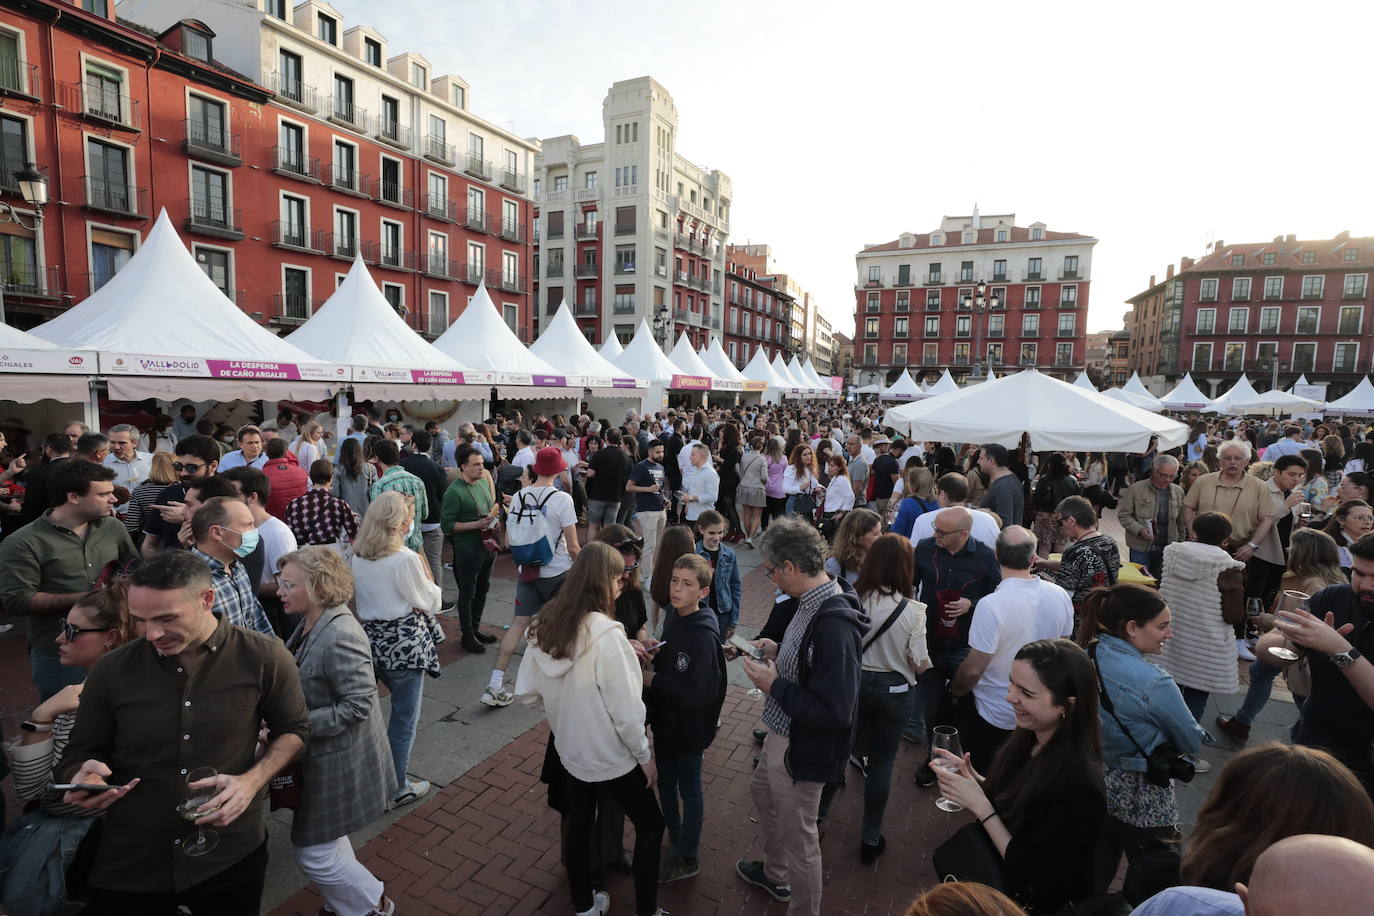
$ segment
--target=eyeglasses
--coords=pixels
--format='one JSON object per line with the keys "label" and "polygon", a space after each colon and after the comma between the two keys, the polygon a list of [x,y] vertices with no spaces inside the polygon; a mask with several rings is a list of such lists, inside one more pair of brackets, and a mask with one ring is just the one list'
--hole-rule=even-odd
{"label": "eyeglasses", "polygon": [[1062,516],[1058,518],[1059,523],[1062,524],[1072,520],[1072,517],[1068,516]]}
{"label": "eyeglasses", "polygon": [[632,551],[637,552],[642,551],[643,543],[642,539],[632,537],[613,542],[609,542],[609,545],[623,553]]}
{"label": "eyeglasses", "polygon": [[174,462],[172,466],[175,471],[179,472],[186,471],[191,473],[195,473],[208,466],[202,463],[184,463]]}
{"label": "eyeglasses", "polygon": [[764,568],[766,576],[771,580],[773,580],[775,575],[779,570],[779,568],[774,566],[765,566]]}
{"label": "eyeglasses", "polygon": [[288,593],[295,590],[299,584],[283,579],[279,573],[273,577],[275,585],[282,591]]}
{"label": "eyeglasses", "polygon": [[81,633],[96,632],[108,632],[114,629],[110,627],[98,628],[79,628],[72,624],[64,618],[58,621],[58,634],[68,643],[73,642]]}

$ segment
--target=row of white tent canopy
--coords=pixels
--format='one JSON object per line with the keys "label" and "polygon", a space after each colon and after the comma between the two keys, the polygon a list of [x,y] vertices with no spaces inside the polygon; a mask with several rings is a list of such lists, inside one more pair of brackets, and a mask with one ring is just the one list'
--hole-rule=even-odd
{"label": "row of white tent canopy", "polygon": [[291,333],[281,338],[260,326],[226,297],[197,264],[163,211],[136,254],[103,287],[59,316],[27,333],[0,323],[0,370],[5,399],[87,401],[88,385],[80,376],[105,375],[112,399],[191,399],[319,398],[347,385],[360,397],[391,399],[444,399],[483,396],[495,384],[501,397],[578,398],[586,387],[594,396],[639,398],[649,386],[725,391],[774,391],[793,396],[831,396],[833,387],[807,362],[767,361],[761,349],[743,371],[736,370],[715,338],[708,347],[695,352],[684,334],[670,355],[663,355],[644,321],[623,352],[612,335],[600,353],[585,339],[564,302],[537,340],[527,348],[502,319],[482,286],[470,305],[432,345],[416,334],[383,296],[362,260],[358,258],[333,294]]}
{"label": "row of white tent canopy", "polygon": [[[1188,374],[1167,394],[1156,398],[1146,388],[1135,373],[1121,388],[1105,389],[1101,394],[1128,404],[1150,410],[1193,411],[1234,415],[1273,413],[1320,413],[1332,415],[1374,416],[1374,385],[1364,376],[1354,389],[1342,397],[1325,403],[1297,394],[1297,389],[1309,387],[1305,375],[1300,377],[1289,391],[1276,390],[1258,392],[1244,374],[1223,394],[1214,399],[1203,394]],[[1096,391],[1084,371],[1075,382],[1075,386]]]}

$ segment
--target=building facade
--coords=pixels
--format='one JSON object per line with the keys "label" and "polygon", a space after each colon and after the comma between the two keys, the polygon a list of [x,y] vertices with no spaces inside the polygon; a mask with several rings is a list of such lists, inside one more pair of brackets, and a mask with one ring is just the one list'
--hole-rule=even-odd
{"label": "building facade", "polygon": [[810,358],[821,375],[830,374],[822,369],[823,363],[827,370],[833,365],[833,329],[829,321],[820,313],[817,302],[796,277],[783,271],[773,258],[771,246],[764,244],[729,245],[728,258],[770,279],[775,289],[785,292],[793,303],[788,318],[784,357],[789,360],[794,354],[803,361]]}
{"label": "building facade", "polygon": [[[435,337],[464,309],[483,279],[510,326],[528,339],[532,309],[528,285],[532,203],[525,188],[535,148],[466,112],[468,86],[453,76],[432,79],[418,55],[388,56],[384,37],[364,26],[345,29],[342,17],[327,4],[239,3],[211,0],[196,7],[197,19],[183,19],[185,7],[171,0],[123,0],[118,19],[49,0],[2,0],[0,27],[13,37],[15,56],[38,92],[25,107],[6,105],[28,134],[7,123],[3,170],[22,152],[48,172],[51,199],[32,267],[59,295],[31,303],[7,294],[8,311],[28,327],[96,290],[128,260],[160,210],[166,209],[210,278],[252,318],[283,333],[304,321],[330,295],[357,255],[370,265],[383,293],[417,331]],[[467,156],[431,144],[439,121],[465,140]]]}
{"label": "building facade", "polygon": [[628,341],[641,319],[648,319],[664,341],[686,332],[696,345],[723,331],[725,245],[729,230],[732,184],[725,172],[699,167],[677,152],[678,112],[668,91],[650,77],[613,83],[603,103],[603,141],[585,145],[571,134],[542,140],[535,158],[533,189],[538,209],[536,231],[539,326],[543,325],[566,299],[587,339],[599,343],[611,332]]}
{"label": "building facade", "polygon": [[1149,287],[1129,300],[1130,365],[1153,390],[1163,392],[1189,371],[1204,393],[1221,391],[1245,372],[1261,391],[1276,383],[1285,389],[1303,373],[1313,382],[1328,383],[1328,396],[1334,398],[1352,389],[1374,363],[1374,315],[1370,309],[1369,275],[1374,264],[1374,237],[1354,238],[1344,232],[1331,239],[1303,241],[1291,235],[1275,237],[1272,242],[1229,245],[1218,240],[1202,259],[1183,258],[1177,270],[1170,264],[1161,283],[1151,277]]}
{"label": "building facade", "polygon": [[853,340],[847,335],[842,332],[837,332],[834,336],[834,362],[832,366],[832,375],[847,379],[853,379]]}
{"label": "building facade", "polygon": [[[945,216],[939,228],[929,233],[904,233],[895,241],[867,246],[856,255],[855,384],[889,384],[910,367],[914,377],[933,379],[948,368],[956,377],[990,369],[998,373],[1029,366],[1070,381],[1085,367],[1085,342],[1094,237],[1050,230],[1041,222],[1017,227],[1014,214],[980,216],[976,211],[970,216]],[[976,304],[978,284],[986,284],[984,305]]]}
{"label": "building facade", "polygon": [[797,306],[790,295],[777,288],[774,278],[761,276],[752,268],[728,259],[726,265],[726,319],[722,345],[734,365],[743,369],[759,350],[763,350],[769,362],[779,353],[788,358],[787,342],[790,338],[791,314]]}
{"label": "building facade", "polygon": [[1108,350],[1108,342],[1111,332],[1096,332],[1085,335],[1085,368],[1091,380],[1100,387],[1106,383],[1102,381]]}
{"label": "building facade", "polygon": [[1131,344],[1129,330],[1123,329],[1112,333],[1107,340],[1106,359],[1103,367],[1101,384],[1105,386],[1123,386],[1130,378],[1130,356]]}

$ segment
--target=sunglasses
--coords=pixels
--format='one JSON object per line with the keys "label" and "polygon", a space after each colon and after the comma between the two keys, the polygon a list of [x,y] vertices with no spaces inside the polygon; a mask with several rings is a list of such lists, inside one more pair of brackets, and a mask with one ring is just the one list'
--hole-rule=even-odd
{"label": "sunglasses", "polygon": [[174,462],[172,466],[175,471],[180,472],[185,471],[194,473],[208,466],[201,463],[186,463]]}
{"label": "sunglasses", "polygon": [[638,538],[628,538],[617,541],[609,542],[609,545],[623,553],[631,550],[637,552],[642,551],[643,543],[642,539]]}
{"label": "sunglasses", "polygon": [[114,629],[109,627],[101,628],[79,628],[64,619],[58,621],[58,633],[66,642],[71,643],[82,633],[95,632],[108,632]]}

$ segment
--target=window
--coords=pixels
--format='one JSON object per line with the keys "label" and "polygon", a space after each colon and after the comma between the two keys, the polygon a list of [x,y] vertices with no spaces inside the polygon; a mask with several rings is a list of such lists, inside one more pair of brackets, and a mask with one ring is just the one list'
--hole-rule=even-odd
{"label": "window", "polygon": [[[469,133],[469,156],[477,160],[484,160],[484,138],[479,135]],[[566,189],[566,175],[564,179]]]}
{"label": "window", "polygon": [[1067,366],[1071,365],[1073,360],[1072,343],[1057,343],[1056,348],[1055,365],[1061,367]]}
{"label": "window", "polygon": [[194,252],[196,262],[211,280],[218,289],[228,297],[233,298],[232,285],[230,281],[229,260],[229,252],[222,250],[196,246]]}
{"label": "window", "polygon": [[938,349],[939,345],[936,343],[925,343],[923,347],[922,361],[924,365],[938,365]]}
{"label": "window", "polygon": [[201,224],[225,228],[234,228],[229,214],[227,176],[223,173],[198,166],[193,166],[191,172],[191,183],[192,193],[191,214],[194,222]]}
{"label": "window", "polygon": [[317,16],[317,37],[321,40],[332,45],[337,45],[337,22],[332,18],[320,12]]}
{"label": "window", "polygon": [[[93,292],[101,287],[131,259],[136,246],[135,235],[91,227],[91,265],[92,269],[91,286]],[[20,259],[32,263],[32,242],[30,241],[26,251],[24,246],[14,247],[21,237],[4,235],[0,237],[7,242],[7,256],[11,264]]]}
{"label": "window", "polygon": [[932,233],[930,237],[930,242],[931,246],[941,246],[943,242],[941,233]]}
{"label": "window", "polygon": [[1215,329],[1215,323],[1216,309],[1212,308],[1198,309],[1195,333],[1200,335],[1213,333]]}
{"label": "window", "polygon": [[533,194],[537,197],[542,193],[542,180],[537,178],[532,181]]}
{"label": "window", "polygon": [[1230,257],[1230,265],[1233,267],[1242,267],[1245,263],[1245,254],[1232,254]]}
{"label": "window", "polygon": [[303,248],[309,247],[307,200],[284,194],[281,205],[281,243]]}
{"label": "window", "polygon": [[1278,307],[1267,307],[1260,310],[1260,333],[1270,334],[1277,333],[1281,311]]}
{"label": "window", "polygon": [[465,88],[459,85],[454,85],[452,88],[452,104],[456,107],[462,109],[466,107],[466,92]]}
{"label": "window", "polygon": [[1276,254],[1271,252],[1266,252],[1261,255],[1261,263],[1265,266],[1273,266],[1276,262]]}
{"label": "window", "polygon": [[[880,311],[880,303],[879,294],[875,292],[871,292],[867,294],[866,307],[866,311],[871,313]],[[752,295],[752,291],[746,289],[744,294],[745,296],[745,304],[750,304]]]}
{"label": "window", "polygon": [[925,318],[924,331],[924,336],[929,337],[939,337],[939,316],[929,316]]}
{"label": "window", "polygon": [[989,315],[987,321],[987,329],[989,337],[1000,337],[1004,336],[1005,316],[1000,314]]}
{"label": "window", "polygon": [[224,103],[193,95],[188,98],[188,139],[193,145],[206,149],[226,151],[228,145],[225,140],[225,108]]}
{"label": "window", "polygon": [[1194,343],[1191,367],[1192,371],[1210,371],[1211,367],[1213,343],[1208,342],[1206,343]]}
{"label": "window", "polygon": [[615,235],[635,234],[636,230],[636,207],[617,207],[615,214]]}
{"label": "window", "polygon": [[568,177],[565,175],[561,176],[558,176],[553,179],[553,183],[552,190],[556,192],[559,191],[566,191],[568,188]]}
{"label": "window", "polygon": [[1342,342],[1335,345],[1332,371],[1341,372],[1352,372],[1356,371],[1359,344],[1352,342]]}
{"label": "window", "polygon": [[1314,264],[1316,261],[1316,252],[1311,250],[1301,252],[1301,263],[1305,265],[1310,264]]}
{"label": "window", "polygon": [[892,355],[892,361],[894,365],[903,365],[907,364],[908,345],[903,342],[893,344]]}
{"label": "window", "polygon": [[1004,259],[998,259],[993,262],[992,280],[995,282],[1001,282],[1007,280],[1007,261]]}
{"label": "window", "polygon": [[879,319],[875,317],[865,319],[865,337],[870,338],[877,338],[879,335]]}
{"label": "window", "polygon": [[1043,240],[1043,227],[1033,227],[1031,230],[1031,241],[1038,241]]}
{"label": "window", "polygon": [[370,38],[364,38],[364,58],[367,63],[373,66],[382,67],[382,45],[377,41]]}
{"label": "window", "polygon": [[868,283],[881,283],[881,267],[876,265],[868,267]]}
{"label": "window", "polygon": [[1279,276],[1273,277],[1266,277],[1264,281],[1264,300],[1278,300],[1282,298],[1283,294],[1283,277]]}
{"label": "window", "polygon": [[1039,280],[1043,279],[1042,266],[1042,259],[1038,257],[1033,257],[1028,259],[1025,280]]}
{"label": "window", "polygon": [[402,224],[389,220],[383,220],[381,224],[381,263],[392,266],[400,266],[402,262],[402,248],[401,244],[402,232]]}
{"label": "window", "polygon": [[1249,301],[1251,292],[1251,278],[1247,277],[1235,277],[1232,282],[1232,290],[1231,297],[1233,301]]}
{"label": "window", "polygon": [[1248,322],[1249,308],[1230,308],[1228,314],[1228,333],[1235,334],[1242,334],[1247,332],[1248,328]]}
{"label": "window", "polygon": [[1035,337],[1039,335],[1039,323],[1040,319],[1039,315],[1033,314],[1023,315],[1022,322],[1022,337]]}
{"label": "window", "polygon": [[384,282],[382,285],[382,291],[383,297],[397,314],[404,316],[406,312],[404,301],[404,287],[399,284]]}
{"label": "window", "polygon": [[933,284],[940,284],[942,281],[942,264],[939,262],[932,262],[929,266],[927,281]]}
{"label": "window", "polygon": [[547,229],[547,237],[550,239],[563,238],[565,231],[565,211],[559,210],[555,210],[547,213],[545,217]]}
{"label": "window", "polygon": [[1236,372],[1242,371],[1244,362],[1245,348],[1245,343],[1229,342],[1225,344],[1223,371]]}
{"label": "window", "polygon": [[1064,278],[1071,279],[1077,278],[1078,272],[1079,260],[1079,256],[1065,256],[1064,261]]}
{"label": "window", "polygon": [[1342,250],[1343,260],[1347,262],[1358,261],[1360,254],[1360,249],[1348,247]]}
{"label": "window", "polygon": [[207,62],[211,60],[211,48],[210,37],[204,33],[188,27],[182,27],[182,50],[186,55],[195,59]]}
{"label": "window", "polygon": [[864,364],[871,365],[876,365],[878,360],[877,353],[877,344],[865,344],[863,358]]}
{"label": "window", "polygon": [[468,209],[467,220],[470,226],[482,227],[486,225],[485,204],[485,195],[482,189],[469,186],[468,191],[467,205]]}
{"label": "window", "polygon": [[895,319],[894,332],[894,336],[900,338],[904,338],[908,336],[909,330],[909,319],[904,316],[900,316]]}
{"label": "window", "polygon": [[1214,278],[1201,279],[1199,296],[1199,300],[1205,302],[1213,302],[1217,301],[1218,293],[1218,280]]}
{"label": "window", "polygon": [[[474,280],[485,271],[485,247],[479,243],[469,242],[467,249],[469,278]],[[559,299],[561,300],[561,288],[559,288]]]}
{"label": "window", "polygon": [[288,20],[287,11],[287,0],[266,0],[266,10],[267,14],[284,21]]}
{"label": "window", "polygon": [[1302,373],[1315,371],[1316,363],[1316,343],[1294,343],[1293,348],[1292,363],[1291,367],[1292,371]]}
{"label": "window", "polygon": [[430,231],[428,235],[428,247],[427,252],[429,273],[444,276],[448,276],[449,258],[448,237],[441,233]]}
{"label": "window", "polygon": [[1008,239],[1008,230],[1000,228],[996,230],[995,239],[998,242],[1006,242]]}
{"label": "window", "polygon": [[896,295],[896,310],[900,312],[910,310],[910,292],[906,290],[901,290]]}
{"label": "window", "polygon": [[617,246],[615,253],[615,272],[619,274],[631,274],[635,273],[636,265],[636,251],[634,246]]}
{"label": "window", "polygon": [[1338,333],[1345,335],[1352,335],[1360,333],[1362,322],[1363,306],[1345,306],[1340,309],[1339,316]]}
{"label": "window", "polygon": [[428,81],[426,68],[417,63],[412,62],[411,69],[411,83],[424,91],[428,88]]}
{"label": "window", "polygon": [[1037,343],[1022,343],[1020,352],[1021,358],[1021,364],[1031,366],[1035,365],[1037,361]]}
{"label": "window", "polygon": [[973,261],[962,261],[961,264],[959,282],[973,282]]}
{"label": "window", "polygon": [[1324,291],[1324,275],[1303,276],[1301,295],[1303,299],[1318,299],[1322,298]]}
{"label": "window", "polygon": [[970,336],[971,332],[971,316],[965,315],[958,315],[956,318],[955,336],[959,338],[966,338]]}
{"label": "window", "polygon": [[519,283],[519,255],[513,252],[506,251],[502,253],[502,285],[507,288],[516,288]]}
{"label": "window", "polygon": [[309,287],[309,272],[303,269],[287,267],[283,269],[283,316],[303,320],[309,318],[311,311]]}
{"label": "window", "polygon": [[383,137],[399,142],[400,132],[400,108],[398,99],[383,95],[381,99],[381,113],[379,131]]}
{"label": "window", "polygon": [[1069,312],[1059,314],[1057,334],[1061,337],[1071,336],[1075,333],[1076,317],[1075,313]]}
{"label": "window", "polygon": [[506,304],[502,306],[503,318],[508,327],[515,333],[519,333],[519,310],[517,305],[511,304]]}
{"label": "window", "polygon": [[1344,276],[1343,285],[1343,297],[1348,298],[1364,298],[1366,294],[1367,282],[1367,274],[1348,274]]}
{"label": "window", "polygon": [[1025,288],[1025,297],[1024,308],[1039,308],[1041,303],[1041,288],[1037,286],[1030,286]]}
{"label": "window", "polygon": [[501,233],[509,237],[518,236],[520,224],[518,203],[504,199],[502,207],[502,220]]}
{"label": "window", "polygon": [[584,174],[584,187],[587,189],[593,189],[597,188],[598,174],[596,171],[590,171]]}
{"label": "window", "polygon": [[88,144],[88,190],[90,203],[105,209],[128,213],[133,211],[132,191],[130,187],[128,165],[128,149],[92,140]]}
{"label": "window", "polygon": [[1061,293],[1060,306],[1076,306],[1077,302],[1077,286],[1068,285],[1061,288]]}
{"label": "window", "polygon": [[427,327],[430,334],[440,334],[448,328],[448,296],[445,292],[431,290],[428,294]]}
{"label": "window", "polygon": [[359,190],[359,184],[356,166],[357,149],[353,144],[335,141],[332,180],[333,186],[354,190]]}
{"label": "window", "polygon": [[336,209],[334,216],[334,228],[335,236],[333,248],[333,253],[341,256],[354,257],[357,251],[357,213],[348,210]]}
{"label": "window", "polygon": [[122,84],[123,77],[120,71],[89,62],[86,66],[85,81],[85,106],[88,114],[119,123],[125,123],[125,101],[123,97]]}
{"label": "window", "polygon": [[1317,334],[1318,330],[1321,311],[1319,307],[1300,307],[1297,311],[1297,317],[1295,333],[1300,334]]}

